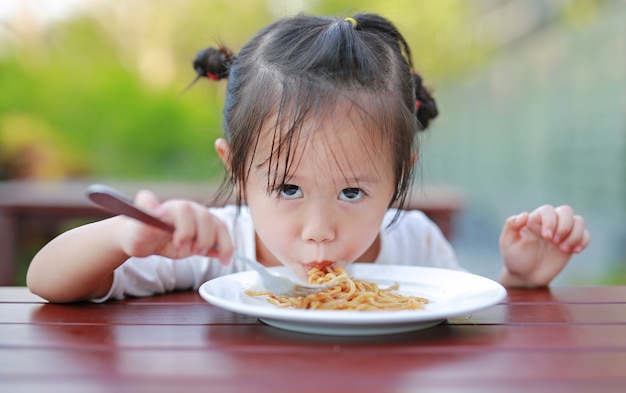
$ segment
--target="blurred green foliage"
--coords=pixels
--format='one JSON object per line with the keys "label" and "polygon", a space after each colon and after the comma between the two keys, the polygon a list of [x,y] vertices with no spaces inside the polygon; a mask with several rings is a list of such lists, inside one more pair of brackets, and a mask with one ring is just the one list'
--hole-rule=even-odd
{"label": "blurred green foliage", "polygon": [[[421,155],[428,164],[428,178],[461,186],[473,204],[464,212],[468,233],[459,232],[458,249],[485,263],[498,251],[491,230],[500,228],[501,219],[530,203],[565,200],[584,212],[590,225],[595,225],[592,245],[579,264],[587,266],[601,262],[618,267],[607,272],[601,282],[624,283],[623,190],[623,129],[623,27],[624,3],[619,0],[388,0],[139,0],[117,1],[95,0],[72,1],[77,9],[70,17],[50,21],[41,6],[68,1],[0,0],[0,9],[9,2],[19,5],[19,11],[10,18],[0,17],[0,179],[25,177],[51,179],[81,176],[127,179],[180,180],[210,180],[222,178],[222,167],[213,149],[213,141],[221,135],[221,117],[226,81],[216,83],[203,79],[185,91],[195,76],[191,63],[198,50],[223,43],[236,52],[262,27],[281,17],[299,13],[346,16],[361,12],[377,12],[393,21],[406,38],[412,50],[415,67],[434,90],[442,115],[427,135],[429,148]],[[43,239],[25,239],[33,242],[25,247],[36,251]],[[581,268],[581,282],[589,283],[589,273]]]}
{"label": "blurred green foliage", "polygon": [[488,38],[477,40],[467,22],[474,11],[462,0],[444,0],[435,2],[402,0],[390,2],[366,1],[193,1],[137,1],[128,2],[89,2],[70,18],[46,24],[26,5],[16,17],[3,23],[0,50],[0,177],[59,178],[73,176],[198,180],[221,176],[222,169],[213,150],[213,141],[221,135],[221,114],[225,82],[213,83],[203,79],[181,94],[195,76],[191,64],[197,50],[222,43],[237,51],[259,29],[279,17],[300,13],[346,16],[358,12],[377,12],[391,19],[406,36],[413,50],[416,66],[434,83],[439,78],[450,78],[480,63],[489,52]]}

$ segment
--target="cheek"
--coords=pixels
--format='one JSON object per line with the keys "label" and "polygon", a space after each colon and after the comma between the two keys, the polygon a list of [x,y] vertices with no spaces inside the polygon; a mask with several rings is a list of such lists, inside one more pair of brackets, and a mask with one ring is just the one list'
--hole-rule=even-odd
{"label": "cheek", "polygon": [[281,243],[286,236],[289,230],[289,228],[281,222],[280,217],[277,213],[272,210],[272,207],[269,206],[262,208],[252,206],[250,210],[254,224],[255,230],[260,237],[265,241],[271,240],[274,243]]}
{"label": "cheek", "polygon": [[377,237],[380,231],[382,219],[384,215],[384,211],[380,213],[364,215],[360,219],[356,219],[344,229],[349,238],[345,245],[350,249],[350,253],[354,260],[362,254],[370,247]]}
{"label": "cheek", "polygon": [[248,198],[247,203],[250,211],[256,233],[265,245],[273,251],[283,248],[287,244],[293,243],[293,230],[289,224],[289,220],[285,220],[285,214],[279,210],[274,199],[262,197]]}

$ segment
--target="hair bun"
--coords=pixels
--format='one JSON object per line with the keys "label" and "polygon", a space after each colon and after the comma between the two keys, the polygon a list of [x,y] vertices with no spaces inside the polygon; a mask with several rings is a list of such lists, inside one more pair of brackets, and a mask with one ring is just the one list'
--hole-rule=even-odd
{"label": "hair bun", "polygon": [[438,113],[436,102],[427,89],[422,85],[422,77],[415,73],[413,75],[415,88],[416,110],[416,115],[418,120],[423,128],[423,130],[427,128],[431,120],[437,117]]}
{"label": "hair bun", "polygon": [[234,58],[234,55],[231,51],[224,47],[217,48],[209,47],[209,48],[199,51],[193,62],[193,67],[199,77],[206,77],[215,81],[228,77],[230,68]]}

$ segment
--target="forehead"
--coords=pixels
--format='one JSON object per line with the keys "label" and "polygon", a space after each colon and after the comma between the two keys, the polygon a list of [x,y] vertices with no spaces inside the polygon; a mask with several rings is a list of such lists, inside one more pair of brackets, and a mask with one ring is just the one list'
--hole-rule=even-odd
{"label": "forehead", "polygon": [[[250,164],[255,168],[279,178],[293,176],[298,172],[303,172],[333,174],[344,177],[361,176],[373,177],[390,176],[392,164],[391,149],[382,136],[383,132],[371,118],[365,108],[357,106],[353,102],[344,100],[336,105],[326,105],[320,110],[312,111],[301,117],[289,113],[273,115],[261,130],[256,151]],[[294,122],[299,117],[303,120]]]}

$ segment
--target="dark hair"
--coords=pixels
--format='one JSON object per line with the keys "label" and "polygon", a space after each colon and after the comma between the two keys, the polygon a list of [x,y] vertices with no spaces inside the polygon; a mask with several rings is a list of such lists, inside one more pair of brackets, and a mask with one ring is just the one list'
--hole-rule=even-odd
{"label": "dark hair", "polygon": [[[283,182],[288,172],[294,150],[292,144],[298,142],[303,122],[331,110],[339,103],[348,102],[374,127],[364,131],[363,138],[378,138],[394,160],[392,165],[396,179],[396,188],[390,204],[404,205],[413,177],[413,161],[418,148],[416,136],[418,131],[424,129],[437,114],[435,101],[423,86],[421,77],[413,72],[410,50],[406,41],[391,22],[375,14],[359,14],[347,19],[302,15],[280,20],[264,28],[247,43],[236,57],[225,48],[201,51],[193,65],[199,75],[206,74],[214,79],[228,76],[227,96],[224,111],[224,133],[230,144],[232,157],[250,157],[254,155],[261,130],[265,127],[274,127],[276,143],[268,160],[272,169],[279,170],[277,157],[284,153],[287,164],[282,175],[268,175],[268,190]],[[230,177],[233,184],[245,184],[250,168],[246,167],[247,159],[231,160]],[[208,58],[211,53],[211,61],[200,61],[204,57]],[[240,205],[242,196],[236,195]],[[266,124],[272,118],[275,124]]]}

